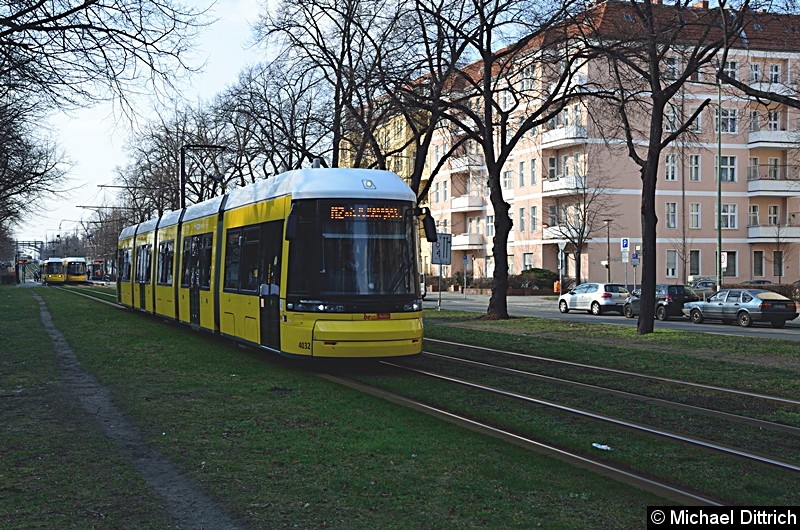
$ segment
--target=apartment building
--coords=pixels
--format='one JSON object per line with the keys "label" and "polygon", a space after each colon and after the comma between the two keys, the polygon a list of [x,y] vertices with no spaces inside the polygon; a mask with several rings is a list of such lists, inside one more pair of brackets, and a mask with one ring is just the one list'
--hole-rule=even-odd
{"label": "apartment building", "polygon": [[[763,103],[729,86],[717,86],[714,67],[697,74],[673,100],[664,122],[667,130],[693,114],[707,98],[712,102],[693,120],[691,130],[662,153],[657,186],[657,249],[655,257],[638,254],[639,261],[656,259],[657,282],[675,283],[717,274],[717,248],[721,243],[724,283],[736,283],[757,278],[786,283],[800,279],[800,111],[784,104]],[[532,267],[559,270],[559,249],[564,248],[563,275],[574,276],[576,265],[569,234],[578,223],[589,223],[590,237],[580,253],[582,280],[604,281],[608,274],[613,282],[638,283],[632,260],[641,244],[641,178],[639,168],[629,158],[622,137],[609,137],[601,115],[592,114],[595,104],[588,97],[570,103],[557,118],[533,131],[519,144],[503,170],[502,185],[504,198],[511,206],[513,226],[508,245],[510,275]],[[452,234],[452,265],[444,270],[446,275],[465,270],[470,277],[492,276],[495,264],[493,259],[494,211],[488,195],[487,174],[479,148],[468,144],[434,179],[427,198],[439,231]],[[798,97],[800,54],[800,20],[772,16],[762,24],[750,24],[744,44],[728,53],[724,67],[727,74],[756,88]],[[593,83],[607,75],[609,69],[601,62],[585,64],[573,79],[573,83]],[[443,133],[429,152],[428,167],[435,167],[452,138]],[[666,76],[682,67],[680,56],[667,56],[662,70]],[[627,262],[622,251],[623,241],[628,243]],[[618,15],[624,17],[624,3],[619,3]]]}

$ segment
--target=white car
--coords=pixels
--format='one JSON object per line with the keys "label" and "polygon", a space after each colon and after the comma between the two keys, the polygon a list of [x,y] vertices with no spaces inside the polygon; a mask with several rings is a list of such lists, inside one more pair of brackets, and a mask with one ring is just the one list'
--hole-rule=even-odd
{"label": "white car", "polygon": [[614,311],[622,314],[624,305],[628,295],[628,289],[623,284],[603,283],[584,283],[559,296],[558,306],[560,313],[567,313],[571,310],[585,310],[595,315],[599,315],[607,311]]}

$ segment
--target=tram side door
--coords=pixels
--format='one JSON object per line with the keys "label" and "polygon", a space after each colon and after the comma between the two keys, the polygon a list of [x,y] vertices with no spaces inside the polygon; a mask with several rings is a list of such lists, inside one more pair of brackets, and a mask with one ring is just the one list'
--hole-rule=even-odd
{"label": "tram side door", "polygon": [[283,221],[266,222],[262,227],[261,248],[261,283],[259,289],[260,318],[261,344],[274,349],[280,349],[280,288]]}

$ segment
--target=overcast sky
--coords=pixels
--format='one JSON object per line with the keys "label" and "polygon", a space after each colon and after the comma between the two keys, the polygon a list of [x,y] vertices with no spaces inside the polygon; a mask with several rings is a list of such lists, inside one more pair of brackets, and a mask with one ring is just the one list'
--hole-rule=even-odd
{"label": "overcast sky", "polygon": [[[96,206],[112,202],[115,189],[102,189],[97,185],[112,185],[116,167],[126,165],[123,149],[130,130],[123,119],[116,119],[110,104],[52,116],[50,129],[73,165],[67,185],[71,190],[68,195],[45,203],[45,212],[29,217],[14,230],[16,239],[25,241],[53,239],[56,234],[70,232],[81,227],[80,221],[89,219],[93,212],[77,206]],[[206,60],[207,65],[203,73],[198,75],[187,89],[185,95],[192,102],[207,101],[237,80],[238,74],[245,66],[260,61],[259,52],[246,46],[251,36],[251,24],[256,21],[263,0],[217,0],[212,17],[218,19],[198,41],[200,62]]]}

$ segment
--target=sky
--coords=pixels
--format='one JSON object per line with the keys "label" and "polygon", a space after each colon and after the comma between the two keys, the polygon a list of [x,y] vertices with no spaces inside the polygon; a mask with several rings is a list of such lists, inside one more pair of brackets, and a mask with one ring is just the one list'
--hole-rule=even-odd
{"label": "sky", "polygon": [[[52,239],[58,234],[72,233],[77,227],[82,234],[81,221],[90,219],[94,211],[77,206],[97,206],[113,202],[115,188],[99,188],[98,185],[114,185],[115,168],[126,164],[124,149],[130,130],[124,119],[115,116],[111,104],[104,104],[54,115],[46,125],[72,164],[65,187],[70,190],[68,194],[46,201],[35,215],[30,215],[14,229],[14,237],[19,241],[44,241]],[[207,62],[204,71],[196,76],[184,93],[191,102],[210,101],[215,95],[236,82],[239,72],[246,66],[262,60],[261,51],[247,46],[251,33],[251,25],[256,21],[264,0],[216,0],[211,16],[216,20],[197,41],[199,49],[196,62]]]}

